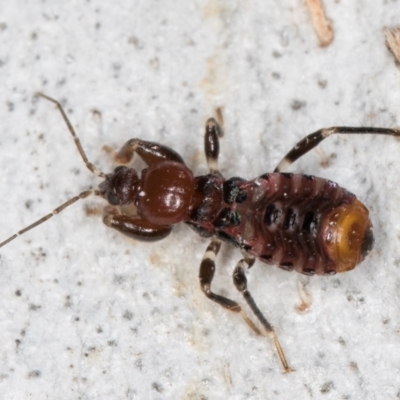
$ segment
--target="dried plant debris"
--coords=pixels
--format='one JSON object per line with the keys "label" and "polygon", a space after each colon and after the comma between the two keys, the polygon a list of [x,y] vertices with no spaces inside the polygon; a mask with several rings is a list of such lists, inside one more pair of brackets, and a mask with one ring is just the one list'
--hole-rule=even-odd
{"label": "dried plant debris", "polygon": [[386,42],[385,42],[387,47],[391,52],[395,58],[395,61],[398,66],[400,66],[400,26],[393,28],[385,28],[384,32],[386,37]]}
{"label": "dried plant debris", "polygon": [[324,47],[329,45],[333,41],[334,33],[330,20],[326,16],[322,4],[320,0],[304,0],[307,6],[310,13],[313,26],[319,40],[320,46]]}

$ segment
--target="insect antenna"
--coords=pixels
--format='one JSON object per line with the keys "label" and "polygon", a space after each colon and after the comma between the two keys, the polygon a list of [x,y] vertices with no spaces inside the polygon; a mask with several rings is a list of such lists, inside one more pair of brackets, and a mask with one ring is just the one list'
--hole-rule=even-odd
{"label": "insect antenna", "polygon": [[[100,190],[87,190],[75,196],[64,203],[55,209],[50,213],[41,218],[35,222],[14,234],[4,241],[0,243],[0,248],[4,246],[19,236],[36,227],[62,211],[77,201],[92,195],[100,196]],[[41,93],[36,93],[35,96],[43,97],[45,99],[55,104],[60,112],[73,138],[80,155],[88,169],[93,173],[100,177],[105,178],[106,174],[101,171],[93,164],[89,161],[78,137],[61,104],[56,100],[48,96]]]}
{"label": "insect antenna", "polygon": [[77,201],[85,198],[91,195],[95,195],[99,196],[100,194],[99,190],[89,190],[82,192],[76,196],[75,196],[55,209],[50,213],[41,218],[23,229],[14,234],[10,237],[4,241],[0,243],[0,248],[4,246],[19,236],[34,228],[43,223],[55,215],[59,214],[62,211]]}
{"label": "insect antenna", "polygon": [[59,110],[74,140],[76,146],[87,168],[93,173],[101,177],[105,178],[106,174],[102,172],[93,164],[89,161],[78,137],[61,104],[56,100],[39,92],[35,95],[41,97],[55,104]]}

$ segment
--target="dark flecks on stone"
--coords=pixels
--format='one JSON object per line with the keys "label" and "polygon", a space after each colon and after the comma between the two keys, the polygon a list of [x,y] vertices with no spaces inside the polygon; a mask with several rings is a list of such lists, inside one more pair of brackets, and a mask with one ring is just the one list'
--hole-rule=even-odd
{"label": "dark flecks on stone", "polygon": [[306,106],[307,103],[304,101],[299,100],[295,99],[291,102],[291,108],[293,111],[297,111]]}

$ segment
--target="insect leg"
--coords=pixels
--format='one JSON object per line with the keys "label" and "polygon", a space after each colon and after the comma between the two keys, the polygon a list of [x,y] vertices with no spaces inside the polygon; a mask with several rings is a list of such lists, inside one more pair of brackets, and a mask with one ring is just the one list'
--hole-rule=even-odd
{"label": "insect leg", "polygon": [[234,301],[220,295],[218,295],[211,291],[211,285],[215,271],[215,260],[220,248],[222,242],[218,239],[213,239],[207,248],[200,266],[199,276],[201,289],[208,298],[228,310],[235,312],[240,313],[246,322],[255,333],[259,335],[261,334],[260,330],[255,325],[248,317],[242,309],[239,304]]}
{"label": "insect leg", "polygon": [[209,118],[206,123],[205,136],[204,140],[205,152],[208,168],[209,166],[210,173],[218,173],[219,140],[219,138],[223,136],[223,132],[221,127],[217,121],[213,118]]}
{"label": "insect leg", "polygon": [[172,226],[161,226],[153,224],[143,219],[141,219],[135,215],[127,215],[121,214],[118,208],[110,206],[105,206],[103,214],[103,221],[105,225],[114,229],[127,236],[136,240],[151,242],[152,241],[156,241],[164,239],[172,230]]}
{"label": "insect leg", "polygon": [[333,127],[321,129],[305,137],[294,146],[279,163],[274,172],[284,172],[294,162],[302,156],[314,148],[325,139],[333,134],[373,134],[386,135],[400,137],[400,129],[377,128],[371,127]]}
{"label": "insect leg", "polygon": [[273,341],[279,357],[284,368],[285,372],[289,372],[293,371],[289,366],[287,362],[284,354],[276,334],[273,328],[264,316],[256,304],[253,298],[247,288],[247,279],[244,270],[246,263],[248,267],[251,267],[254,262],[254,258],[249,256],[245,255],[244,259],[240,260],[234,271],[233,278],[234,283],[238,291],[241,292],[247,303],[257,318],[261,323],[265,330],[267,334]]}
{"label": "insect leg", "polygon": [[79,139],[61,104],[55,99],[41,93],[36,93],[36,95],[42,97],[47,100],[55,104],[59,110],[74,140],[76,146],[85,164],[90,171],[101,177],[105,177],[106,175],[98,169],[95,165],[88,161],[88,159]]}
{"label": "insect leg", "polygon": [[166,146],[153,142],[146,141],[135,138],[127,141],[114,157],[114,161],[119,164],[128,164],[132,162],[135,153],[137,153],[144,162],[150,166],[151,165],[159,163],[163,161],[175,161],[184,164],[182,157],[174,150]]}

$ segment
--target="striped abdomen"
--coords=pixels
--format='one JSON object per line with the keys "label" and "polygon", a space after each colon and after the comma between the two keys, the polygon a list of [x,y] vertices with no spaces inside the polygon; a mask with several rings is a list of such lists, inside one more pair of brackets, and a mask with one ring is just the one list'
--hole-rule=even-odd
{"label": "striped abdomen", "polygon": [[[286,270],[294,270],[306,274],[332,274],[352,269],[366,257],[373,244],[372,226],[367,209],[355,196],[331,181],[307,175],[271,173],[263,175],[251,181],[246,181],[234,178],[223,183],[223,200],[224,204],[214,223],[215,235],[238,245],[264,262],[277,265]],[[228,197],[230,189],[235,196]],[[223,216],[225,224],[220,223]]]}

